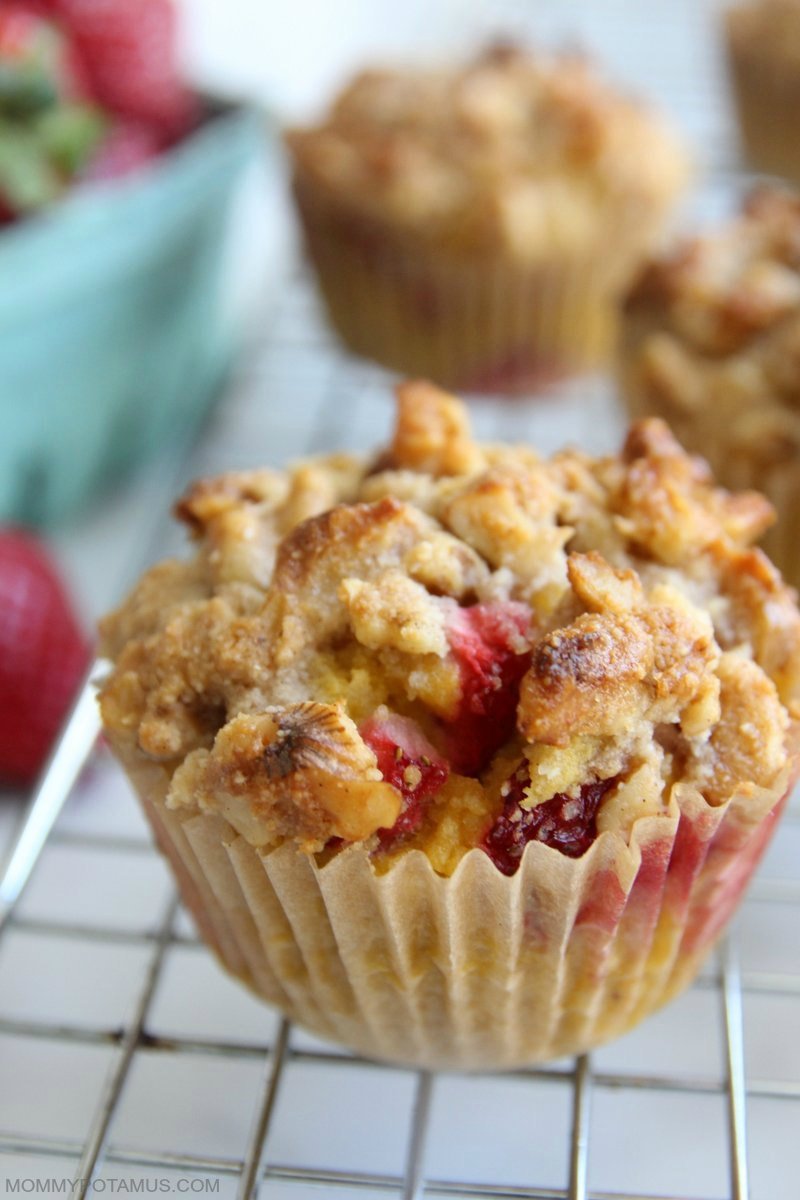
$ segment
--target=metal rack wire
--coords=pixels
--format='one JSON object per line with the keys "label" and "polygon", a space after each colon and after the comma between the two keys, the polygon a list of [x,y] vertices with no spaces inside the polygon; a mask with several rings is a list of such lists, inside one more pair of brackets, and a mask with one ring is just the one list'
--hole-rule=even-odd
{"label": "metal rack wire", "polygon": [[[453,1197],[503,1200],[794,1200],[792,1140],[800,1126],[800,952],[795,931],[800,913],[800,807],[795,798],[727,943],[682,1002],[609,1051],[510,1075],[455,1078],[381,1067],[317,1042],[278,1017],[246,1018],[231,984],[214,1019],[193,1019],[217,970],[176,989],[173,1018],[164,1017],[165,997],[186,964],[207,961],[141,825],[127,818],[118,778],[96,745],[98,727],[91,682],[87,682],[10,853],[0,883],[0,1183],[67,1180],[74,1200],[112,1189],[115,1178],[150,1179],[175,1190],[181,1178],[220,1188],[225,1195],[281,1200]],[[172,464],[171,491],[192,475],[342,446],[365,447],[379,443],[389,424],[388,379],[380,370],[342,356],[323,329],[308,280],[297,274],[200,443]],[[473,401],[472,414],[478,436],[532,441],[547,452],[569,439],[596,451],[616,444],[621,424],[603,380],[585,380],[551,397],[530,402]],[[353,1123],[362,1127],[348,1155],[330,1146]],[[112,979],[116,1002],[104,1008],[94,1002],[93,989]],[[710,155],[722,180],[729,160],[724,137]],[[148,560],[173,547],[162,540],[147,547]],[[628,20],[631,6],[616,5],[618,27]],[[227,1140],[206,1133],[225,1123]],[[712,104],[710,125],[725,130]],[[171,1119],[184,1106],[188,1120]]]}

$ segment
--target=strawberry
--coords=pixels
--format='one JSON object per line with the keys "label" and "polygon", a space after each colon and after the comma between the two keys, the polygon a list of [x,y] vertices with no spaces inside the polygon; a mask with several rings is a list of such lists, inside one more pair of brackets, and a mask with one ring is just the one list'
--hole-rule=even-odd
{"label": "strawberry", "polygon": [[41,16],[30,5],[12,2],[0,9],[0,56],[7,60],[23,61],[28,56],[29,48],[34,44],[41,22]]}
{"label": "strawberry", "polygon": [[504,808],[485,835],[481,846],[502,873],[511,876],[518,868],[525,848],[529,842],[536,840],[554,848],[569,857],[581,857],[597,837],[596,817],[602,799],[616,781],[612,778],[583,785],[575,798],[561,793],[530,808],[523,807],[521,803],[530,780],[527,762],[523,762],[503,787],[502,792],[505,797]]}
{"label": "strawberry", "polygon": [[105,124],[101,112],[86,100],[88,95],[79,60],[63,30],[48,18],[43,5],[26,0],[0,6],[0,224],[47,205],[59,197],[88,158],[103,134]]}
{"label": "strawberry", "polygon": [[360,728],[361,736],[376,755],[378,766],[385,780],[397,789],[403,797],[403,805],[400,815],[391,830],[381,830],[378,835],[385,846],[397,838],[415,832],[422,823],[426,803],[441,787],[449,776],[449,768],[413,720],[388,712],[384,715],[380,713],[368,719]]}
{"label": "strawberry", "polygon": [[50,19],[43,5],[22,0],[0,5],[0,112],[5,116],[25,116],[55,103],[83,101],[89,98],[89,88],[82,62],[70,40],[56,23]]}
{"label": "strawberry", "polygon": [[69,31],[81,55],[95,96],[104,107],[123,118],[152,124],[165,145],[186,131],[194,118],[195,100],[181,79],[177,61],[177,13],[171,0],[49,0]]}
{"label": "strawberry", "polygon": [[71,610],[65,591],[42,545],[35,538],[19,530],[0,530],[0,780],[24,784],[32,782],[41,768],[88,662],[88,647]]}
{"label": "strawberry", "polygon": [[484,769],[497,749],[512,736],[515,724],[520,682],[531,661],[526,639],[530,625],[530,610],[521,603],[509,601],[455,609],[448,623],[447,634],[450,648],[458,663],[461,685],[461,700],[459,710],[453,721],[447,723],[446,744],[449,758],[455,770],[462,774],[475,775]]}
{"label": "strawberry", "polygon": [[151,128],[144,124],[131,121],[117,121],[108,131],[81,174],[85,181],[108,180],[123,177],[147,165],[158,155],[160,148],[158,138]]}

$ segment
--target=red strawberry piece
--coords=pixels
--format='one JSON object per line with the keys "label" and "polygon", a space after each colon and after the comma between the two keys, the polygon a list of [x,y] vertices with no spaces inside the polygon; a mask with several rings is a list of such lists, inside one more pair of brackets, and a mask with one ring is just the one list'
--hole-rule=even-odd
{"label": "red strawberry piece", "polygon": [[39,40],[43,35],[49,45],[60,36],[49,20],[49,15],[43,5],[30,0],[13,0],[0,6],[0,57],[7,61],[23,61],[38,60],[41,48]]}
{"label": "red strawberry piece", "polygon": [[510,351],[501,359],[485,364],[461,383],[462,390],[469,391],[519,395],[547,388],[563,379],[568,372],[568,364],[552,356],[537,355],[525,347]]}
{"label": "red strawberry piece", "polygon": [[25,59],[41,20],[29,6],[11,3],[0,9],[0,55],[5,59]]}
{"label": "red strawberry piece", "polygon": [[508,601],[456,609],[448,623],[448,641],[459,666],[462,694],[458,715],[448,725],[447,743],[448,755],[454,770],[467,775],[475,775],[485,768],[495,752],[512,735],[515,725],[520,683],[530,664],[530,652],[526,647],[526,636],[530,628],[531,614],[524,604]]}
{"label": "red strawberry piece", "polygon": [[18,530],[0,530],[0,780],[24,784],[32,781],[41,768],[88,662],[88,647],[73,614],[61,582],[42,545],[33,537]]}
{"label": "red strawberry piece", "polygon": [[403,808],[392,829],[379,831],[379,838],[385,846],[399,837],[415,832],[423,821],[426,801],[436,794],[448,778],[450,769],[413,720],[391,713],[384,716],[373,716],[360,727],[361,736],[376,755],[378,766],[385,780],[397,789],[403,797]]}
{"label": "red strawberry piece", "polygon": [[128,121],[119,121],[113,125],[105,136],[82,173],[82,179],[86,181],[99,181],[120,178],[132,173],[151,163],[160,153],[159,139],[153,129],[145,124]]}
{"label": "red strawberry piece", "polygon": [[177,12],[170,0],[53,0],[54,6],[79,47],[95,96],[103,106],[122,117],[153,124],[164,144],[174,140],[187,130],[195,115],[196,101],[182,79],[177,62]]}
{"label": "red strawberry piece", "polygon": [[503,810],[485,835],[481,846],[502,873],[511,876],[518,868],[525,848],[529,842],[536,840],[554,848],[569,857],[577,858],[585,853],[597,836],[596,817],[601,801],[617,780],[612,778],[583,785],[575,798],[562,793],[530,808],[524,808],[521,803],[530,780],[527,762],[523,762],[504,786],[505,801]]}
{"label": "red strawberry piece", "polygon": [[[84,67],[76,48],[60,26],[51,17],[48,5],[34,0],[21,0],[17,2],[0,4],[0,59],[7,71],[22,71],[17,85],[20,92],[26,87],[30,104],[37,98],[32,91],[36,78],[42,87],[50,90],[41,94],[42,102],[57,99],[61,101],[78,101],[90,98],[90,90]],[[12,72],[5,83],[6,103],[13,98],[14,76]]]}

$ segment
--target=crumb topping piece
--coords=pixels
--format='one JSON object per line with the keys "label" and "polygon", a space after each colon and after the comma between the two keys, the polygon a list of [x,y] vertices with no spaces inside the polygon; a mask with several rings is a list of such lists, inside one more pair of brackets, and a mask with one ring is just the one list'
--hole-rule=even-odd
{"label": "crumb topping piece", "polygon": [[194,558],[153,568],[103,626],[104,651],[114,663],[100,694],[106,736],[124,757],[159,762],[171,779],[167,803],[182,812],[216,811],[259,848],[292,840],[309,852],[337,853],[348,842],[365,843],[379,871],[410,849],[423,850],[441,873],[450,873],[467,850],[482,845],[504,871],[514,869],[527,842],[535,838],[568,854],[581,854],[600,831],[627,838],[637,817],[666,812],[674,785],[689,781],[714,805],[742,787],[770,787],[787,768],[800,697],[800,619],[790,591],[752,542],[770,513],[755,494],[734,496],[713,487],[704,465],[686,455],[659,421],[634,425],[620,454],[597,459],[569,450],[546,462],[520,447],[476,446],[458,401],[428,384],[404,384],[399,393],[398,426],[388,448],[373,458],[321,458],[285,471],[225,476],[195,485],[177,508],[194,538]]}
{"label": "crumb topping piece", "polygon": [[724,428],[724,457],[713,465],[731,479],[761,477],[769,487],[770,474],[796,462],[800,447],[800,200],[795,194],[762,186],[749,194],[739,215],[715,231],[688,241],[649,267],[628,299],[625,322],[624,371],[631,393],[652,399],[652,407],[667,414],[678,434],[701,446],[717,447]]}
{"label": "crumb topping piece", "polygon": [[413,471],[435,477],[469,474],[480,469],[484,462],[483,455],[471,436],[466,413],[462,405],[435,386],[424,381],[400,383],[397,389],[398,418],[395,433],[381,466]]}
{"label": "crumb topping piece", "polygon": [[397,790],[383,780],[374,755],[359,734],[353,722],[339,709],[308,701],[255,716],[241,714],[222,727],[210,752],[201,750],[190,756],[176,774],[176,789],[189,788],[198,808],[219,809],[244,836],[257,845],[270,845],[277,838],[294,837],[302,847],[317,848],[322,834],[360,841],[379,828],[392,826],[400,813],[401,801]]}
{"label": "crumb topping piece", "polygon": [[[713,670],[720,659],[710,618],[687,604],[681,594],[662,584],[647,598],[631,571],[616,573],[594,555],[590,568],[594,589],[592,605],[602,604],[602,591],[597,586],[603,566],[611,580],[611,605],[580,615],[573,622],[546,635],[534,648],[530,669],[522,680],[518,724],[528,741],[565,746],[575,735],[626,736],[641,723],[681,722],[685,733],[693,737],[706,733],[719,715],[719,682]],[[571,575],[581,575],[583,556],[570,556]]]}

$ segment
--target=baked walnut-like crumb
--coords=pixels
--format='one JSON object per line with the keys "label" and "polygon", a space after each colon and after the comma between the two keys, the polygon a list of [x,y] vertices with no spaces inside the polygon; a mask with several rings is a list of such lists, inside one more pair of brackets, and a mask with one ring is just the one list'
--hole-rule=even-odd
{"label": "baked walnut-like crumb", "polygon": [[716,231],[687,241],[646,269],[628,301],[629,314],[659,319],[659,324],[686,344],[690,351],[713,359],[759,346],[763,335],[771,333],[800,307],[800,198],[789,192],[762,186],[752,191],[745,200],[741,214]]}
{"label": "baked walnut-like crumb", "polygon": [[688,241],[647,269],[626,305],[621,365],[622,387],[634,415],[664,416],[685,446],[706,455],[719,481],[731,488],[758,487],[775,503],[781,522],[764,544],[794,585],[800,584],[800,559],[793,522],[800,485],[800,196],[770,188],[760,188],[750,194],[739,216],[712,232]]}
{"label": "baked walnut-like crumb", "polygon": [[714,487],[702,462],[687,456],[660,421],[635,424],[619,455],[595,459],[568,449],[548,462],[520,447],[478,446],[459,401],[424,382],[399,387],[398,425],[388,447],[373,458],[324,457],[277,472],[250,472],[197,483],[176,507],[195,541],[192,560],[155,566],[102,628],[105,652],[114,662],[100,694],[106,735],[124,759],[158,762],[171,781],[167,803],[180,812],[217,811],[251,844],[266,848],[290,839],[309,852],[336,853],[346,842],[364,842],[379,870],[410,848],[420,848],[443,875],[473,846],[504,845],[499,869],[514,868],[514,826],[576,855],[602,830],[626,837],[638,816],[666,812],[674,786],[690,781],[713,806],[746,788],[771,787],[786,769],[800,691],[800,619],[791,594],[752,541],[769,520],[769,508],[757,494],[732,495]]}
{"label": "baked walnut-like crumb", "polygon": [[621,214],[662,209],[682,187],[688,174],[685,153],[655,115],[602,80],[587,60],[576,54],[550,57],[507,46],[494,48],[464,66],[443,69],[367,70],[342,91],[324,120],[317,126],[289,131],[287,141],[299,178],[313,186],[317,195],[342,206],[362,220],[387,223],[400,237],[422,238],[458,255],[486,249],[518,259],[586,252],[605,236],[618,237]]}

